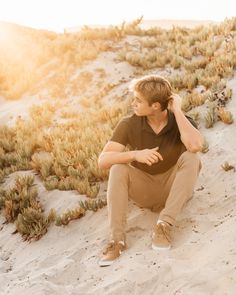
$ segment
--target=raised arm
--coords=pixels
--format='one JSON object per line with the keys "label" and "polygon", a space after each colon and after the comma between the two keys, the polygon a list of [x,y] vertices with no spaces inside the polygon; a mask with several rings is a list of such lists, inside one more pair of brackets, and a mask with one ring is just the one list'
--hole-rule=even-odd
{"label": "raised arm", "polygon": [[201,150],[203,145],[204,140],[202,135],[201,134],[190,122],[186,117],[181,109],[181,98],[178,94],[173,94],[171,99],[169,103],[169,109],[174,113],[178,126],[181,136],[181,140],[185,146],[187,150],[193,153],[195,153]]}

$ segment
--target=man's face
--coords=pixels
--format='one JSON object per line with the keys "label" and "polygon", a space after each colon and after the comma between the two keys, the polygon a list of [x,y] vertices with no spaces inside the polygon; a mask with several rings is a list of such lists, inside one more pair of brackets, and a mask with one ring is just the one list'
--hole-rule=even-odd
{"label": "man's face", "polygon": [[161,108],[157,106],[160,105],[159,103],[154,103],[150,106],[148,103],[148,101],[143,98],[141,94],[135,91],[134,92],[134,99],[132,103],[132,106],[134,111],[137,116],[144,116],[153,115],[157,108],[159,109]]}

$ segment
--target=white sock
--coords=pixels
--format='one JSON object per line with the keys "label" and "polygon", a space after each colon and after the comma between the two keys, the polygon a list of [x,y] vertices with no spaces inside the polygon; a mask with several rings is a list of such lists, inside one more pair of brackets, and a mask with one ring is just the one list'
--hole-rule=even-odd
{"label": "white sock", "polygon": [[[121,244],[124,246],[125,246],[125,242],[123,240],[121,240],[119,241],[117,242]],[[110,241],[114,243],[116,241],[112,240]]]}
{"label": "white sock", "polygon": [[156,224],[162,223],[172,226],[171,224],[165,221],[158,219]]}

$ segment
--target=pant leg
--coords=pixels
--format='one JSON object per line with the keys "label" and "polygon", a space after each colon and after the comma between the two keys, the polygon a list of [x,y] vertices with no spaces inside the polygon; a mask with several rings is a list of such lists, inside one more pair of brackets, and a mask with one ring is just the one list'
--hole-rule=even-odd
{"label": "pant leg", "polygon": [[116,164],[111,167],[109,176],[108,185],[107,198],[108,216],[109,224],[111,232],[111,239],[117,240],[121,240],[125,239],[125,233],[126,219],[128,200],[129,197],[135,201],[139,206],[147,208],[151,208],[157,201],[162,189],[161,182],[153,176],[127,164]]}
{"label": "pant leg", "polygon": [[107,201],[109,226],[111,231],[111,238],[115,240],[121,240],[125,239],[125,233],[126,219],[128,200],[129,197],[136,202],[139,206],[147,208],[160,207],[166,207],[162,210],[159,218],[172,224],[173,224],[178,214],[181,210],[185,202],[191,197],[193,190],[200,168],[200,161],[198,155],[190,152],[184,152],[180,157],[176,165],[164,173],[156,175],[151,175],[127,164],[116,164],[111,167],[108,183]]}
{"label": "pant leg", "polygon": [[110,169],[108,182],[107,197],[108,218],[111,235],[111,239],[117,241],[121,240],[125,240],[125,233],[126,217],[128,201],[128,192],[129,182],[128,165],[126,164],[114,164]]}
{"label": "pant leg", "polygon": [[167,181],[162,185],[165,187],[164,192],[166,199],[165,207],[160,214],[158,218],[169,223],[173,225],[184,204],[191,198],[198,175],[201,168],[201,163],[198,154],[185,151],[180,157],[172,173]]}

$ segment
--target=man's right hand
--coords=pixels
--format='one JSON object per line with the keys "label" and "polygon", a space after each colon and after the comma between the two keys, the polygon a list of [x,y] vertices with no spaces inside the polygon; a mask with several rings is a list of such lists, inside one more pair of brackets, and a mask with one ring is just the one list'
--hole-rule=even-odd
{"label": "man's right hand", "polygon": [[150,166],[155,163],[156,163],[160,160],[163,161],[163,159],[160,153],[159,153],[156,151],[160,148],[158,147],[154,147],[156,148],[140,150],[134,151],[134,160],[141,163],[145,163]]}

